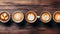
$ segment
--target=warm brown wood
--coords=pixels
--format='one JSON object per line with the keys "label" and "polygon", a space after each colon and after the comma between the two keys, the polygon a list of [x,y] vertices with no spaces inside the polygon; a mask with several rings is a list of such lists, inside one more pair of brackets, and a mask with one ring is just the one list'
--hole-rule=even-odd
{"label": "warm brown wood", "polygon": [[49,5],[54,1],[52,0],[0,0],[0,5],[11,4],[19,4],[30,5],[41,5],[39,4],[44,5]]}

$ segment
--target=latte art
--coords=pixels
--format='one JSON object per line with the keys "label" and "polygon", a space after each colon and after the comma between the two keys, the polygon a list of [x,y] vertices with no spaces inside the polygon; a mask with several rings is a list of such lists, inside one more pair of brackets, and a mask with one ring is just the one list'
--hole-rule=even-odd
{"label": "latte art", "polygon": [[1,12],[0,16],[1,22],[6,22],[10,19],[10,15],[9,12]]}
{"label": "latte art", "polygon": [[34,15],[33,14],[29,14],[28,17],[29,20],[34,20]]}
{"label": "latte art", "polygon": [[41,16],[40,19],[42,22],[47,23],[51,20],[51,14],[48,12],[42,12],[40,16]]}
{"label": "latte art", "polygon": [[35,22],[37,18],[37,14],[33,11],[30,11],[26,13],[25,17],[26,21],[30,23],[34,23]]}
{"label": "latte art", "polygon": [[58,11],[57,11],[53,14],[53,18],[55,22],[60,22],[60,12]]}
{"label": "latte art", "polygon": [[24,19],[24,16],[22,12],[19,12],[17,11],[12,14],[12,18],[14,22],[19,23]]}

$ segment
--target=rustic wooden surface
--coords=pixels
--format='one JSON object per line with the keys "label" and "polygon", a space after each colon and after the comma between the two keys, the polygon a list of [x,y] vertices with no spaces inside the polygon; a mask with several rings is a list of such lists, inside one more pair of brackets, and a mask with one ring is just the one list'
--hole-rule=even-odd
{"label": "rustic wooden surface", "polygon": [[34,4],[39,5],[37,4],[41,5],[39,4],[44,5],[46,5],[44,4],[48,5],[52,3],[54,1],[50,0],[0,0],[0,5],[11,4],[22,4],[29,5]]}
{"label": "rustic wooden surface", "polygon": [[[60,8],[54,8],[52,5],[52,3],[55,1],[49,0],[0,0],[0,11],[6,11],[10,12],[11,15],[14,11],[22,11],[24,14],[30,10],[34,10],[37,14],[38,15],[40,15],[40,12],[43,11],[50,11],[52,15],[54,11],[55,13],[56,10],[60,10]],[[36,28],[37,27],[33,27],[30,25],[31,26],[25,25],[24,27],[19,25],[17,26],[14,22],[10,21],[14,24],[11,24],[11,26],[9,26],[5,24],[2,24],[0,21],[0,34],[60,34],[60,26],[59,29],[56,25],[56,23],[52,25],[54,26],[52,28],[48,26],[49,27],[43,27],[44,25],[42,23],[40,27]],[[41,23],[40,21],[39,23]],[[58,1],[59,1],[60,0],[58,0]],[[27,23],[27,22],[26,21],[26,23]],[[38,22],[37,21],[37,23],[38,23]]]}

